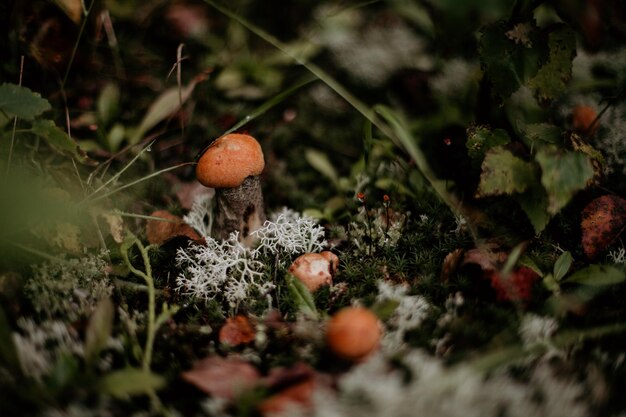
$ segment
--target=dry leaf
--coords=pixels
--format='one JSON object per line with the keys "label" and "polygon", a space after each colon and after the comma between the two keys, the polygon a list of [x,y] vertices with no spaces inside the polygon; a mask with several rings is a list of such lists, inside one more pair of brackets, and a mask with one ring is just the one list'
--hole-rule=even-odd
{"label": "dry leaf", "polygon": [[226,319],[226,324],[219,330],[219,339],[220,343],[235,346],[251,343],[255,340],[256,332],[247,316],[240,315]]}
{"label": "dry leaf", "polygon": [[165,210],[159,210],[152,213],[150,216],[164,219],[167,221],[152,220],[148,220],[146,226],[146,233],[149,243],[154,244],[161,244],[172,238],[179,236],[185,236],[194,241],[200,241],[201,237],[188,225],[180,218],[172,214]]}
{"label": "dry leaf", "polygon": [[617,196],[611,195],[605,195],[594,200],[586,206],[582,213],[582,220],[581,224],[582,232],[582,245],[585,253],[589,259],[593,259],[609,247],[619,236],[623,231],[626,226],[626,200]]}
{"label": "dry leaf", "polygon": [[262,415],[279,414],[285,411],[290,407],[297,406],[307,408],[311,406],[311,400],[318,381],[317,375],[313,369],[304,363],[298,363],[294,367],[286,369],[283,368],[273,369],[265,380],[265,382],[270,390],[278,390],[278,392],[270,396],[259,404],[258,409]]}
{"label": "dry leaf", "polygon": [[212,396],[231,400],[237,395],[246,390],[253,388],[260,379],[260,375],[257,369],[249,363],[242,359],[232,357],[228,358],[224,358],[217,356],[206,358],[195,364],[191,370],[182,373],[181,375],[184,380],[206,393]]}
{"label": "dry leaf", "polygon": [[496,270],[508,259],[508,253],[504,251],[496,244],[486,244],[480,247],[468,250],[465,253],[462,260],[461,265],[474,264],[479,265],[484,272]]}

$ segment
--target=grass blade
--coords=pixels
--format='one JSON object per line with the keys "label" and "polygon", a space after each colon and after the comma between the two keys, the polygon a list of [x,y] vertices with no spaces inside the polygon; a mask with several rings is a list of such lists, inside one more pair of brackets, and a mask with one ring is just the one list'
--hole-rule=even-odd
{"label": "grass blade", "polygon": [[170,171],[180,168],[184,166],[196,164],[193,162],[188,162],[180,164],[160,170],[143,177],[100,195],[96,197],[90,198],[82,201],[91,203],[105,199],[116,193],[125,189],[133,186],[157,176]]}

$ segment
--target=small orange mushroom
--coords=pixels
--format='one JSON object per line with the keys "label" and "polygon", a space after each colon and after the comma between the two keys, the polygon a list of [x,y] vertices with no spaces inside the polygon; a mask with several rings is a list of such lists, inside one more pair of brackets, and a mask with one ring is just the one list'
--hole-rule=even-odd
{"label": "small orange mushroom", "polygon": [[329,321],[327,327],[326,338],[327,344],[331,351],[341,358],[356,362],[364,359],[377,349],[382,335],[381,325],[376,315],[366,308],[360,307],[346,307],[335,314]]}
{"label": "small orange mushroom", "polygon": [[292,274],[304,284],[310,292],[314,292],[325,285],[332,285],[332,281],[337,269],[339,261],[338,257],[333,253],[329,251],[325,251],[320,253],[307,253],[300,256],[290,265],[289,272]]}
{"label": "small orange mushroom", "polygon": [[232,232],[239,232],[239,240],[246,245],[250,246],[254,240],[250,233],[260,227],[265,220],[264,206],[259,176],[262,172],[265,165],[261,145],[251,136],[243,134],[228,134],[218,139],[209,146],[199,159],[196,168],[196,176],[199,182],[206,186],[216,188],[217,212],[215,222],[216,230],[215,235],[219,238],[226,239]]}

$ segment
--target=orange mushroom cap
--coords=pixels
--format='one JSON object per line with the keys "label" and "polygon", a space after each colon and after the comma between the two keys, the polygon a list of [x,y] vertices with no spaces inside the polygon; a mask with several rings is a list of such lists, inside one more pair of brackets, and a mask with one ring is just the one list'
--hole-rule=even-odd
{"label": "orange mushroom cap", "polygon": [[249,176],[260,175],[265,166],[263,153],[260,144],[251,136],[243,134],[228,134],[216,140],[204,153],[200,158],[196,167],[196,176],[199,182],[208,187],[217,188],[233,188],[239,186]]}
{"label": "orange mushroom cap", "polygon": [[382,335],[381,326],[377,316],[368,309],[361,307],[346,307],[335,314],[329,321],[327,326],[326,339],[329,348],[337,355],[342,358],[354,361],[361,361],[377,349]]}

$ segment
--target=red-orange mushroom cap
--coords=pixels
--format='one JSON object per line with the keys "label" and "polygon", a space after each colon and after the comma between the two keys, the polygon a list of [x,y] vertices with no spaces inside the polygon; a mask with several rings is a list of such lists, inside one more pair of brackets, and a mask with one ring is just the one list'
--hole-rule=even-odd
{"label": "red-orange mushroom cap", "polygon": [[196,176],[199,182],[208,187],[217,188],[233,188],[239,186],[247,177],[261,175],[265,165],[261,145],[251,136],[244,134],[228,134],[216,140],[204,153],[200,158],[196,167]]}

